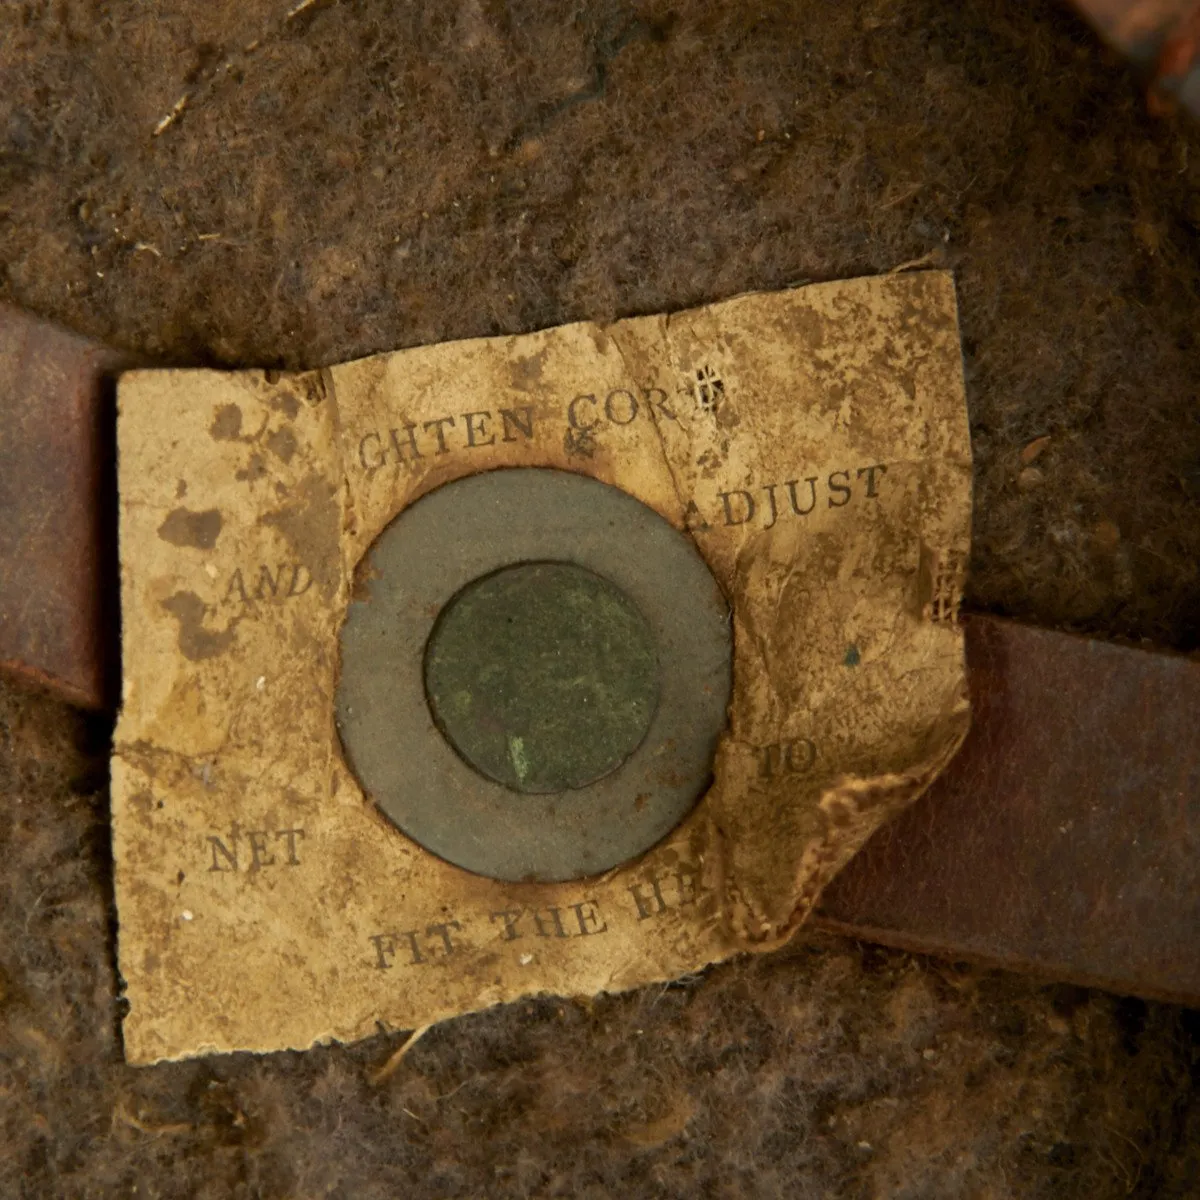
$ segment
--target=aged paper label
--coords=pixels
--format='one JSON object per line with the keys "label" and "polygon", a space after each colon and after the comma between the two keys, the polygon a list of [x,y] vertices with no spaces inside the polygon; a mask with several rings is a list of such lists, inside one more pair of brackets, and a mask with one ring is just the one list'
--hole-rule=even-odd
{"label": "aged paper label", "polygon": [[[971,467],[953,284],[948,273],[923,272],[750,295],[690,312],[405,350],[310,373],[142,371],[124,375],[118,388],[125,691],[113,759],[113,823],[120,961],[130,1007],[124,1027],[127,1058],[140,1063],[217,1051],[289,1049],[418,1026],[534,992],[592,994],[672,978],[742,950],[779,945],[809,913],[822,887],[884,819],[919,795],[958,747],[969,721],[957,609],[969,544]],[[344,763],[333,717],[340,630],[359,560],[396,514],[435,487],[476,472],[523,465],[584,473],[629,492],[692,537],[729,599],[734,617],[734,693],[711,788],[684,823],[648,854],[599,878],[563,884],[500,883],[465,872],[421,849],[380,814]]]}

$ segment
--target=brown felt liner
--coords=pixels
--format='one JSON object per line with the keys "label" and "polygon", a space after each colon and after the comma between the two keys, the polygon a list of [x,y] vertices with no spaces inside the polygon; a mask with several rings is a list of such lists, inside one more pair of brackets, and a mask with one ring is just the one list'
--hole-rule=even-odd
{"label": "brown felt liner", "polygon": [[[1200,424],[1196,409],[1200,134],[1182,123],[1149,121],[1136,85],[1066,10],[1050,0],[615,5],[316,3],[288,22],[289,0],[127,5],[13,0],[0,6],[0,297],[137,352],[179,364],[313,366],[405,345],[686,307],[753,289],[879,272],[913,259],[953,268],[958,282],[977,473],[975,552],[968,597],[976,607],[1189,649],[1200,641]],[[0,703],[0,1124],[2,1196],[266,1196],[516,1195],[1189,1196],[1199,1173],[1200,1110],[1189,1091],[1197,1022],[1181,1012],[819,940],[673,987],[585,1005],[534,1002],[467,1019],[430,1033],[378,1087],[368,1081],[400,1041],[388,1036],[352,1048],[131,1070],[119,1062],[101,757],[74,750],[75,717],[8,689]],[[1019,485],[1022,448],[1047,433],[1052,439]],[[158,138],[151,133],[186,93],[190,100]]]}

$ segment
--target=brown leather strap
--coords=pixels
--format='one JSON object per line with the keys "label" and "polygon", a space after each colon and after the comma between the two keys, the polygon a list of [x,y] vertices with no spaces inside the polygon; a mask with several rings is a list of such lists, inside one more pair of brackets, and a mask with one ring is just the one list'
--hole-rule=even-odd
{"label": "brown leather strap", "polygon": [[114,417],[105,399],[104,376],[123,361],[114,352],[11,308],[0,306],[0,666],[54,689],[74,703],[95,708],[115,699],[116,581],[114,498]]}
{"label": "brown leather strap", "polygon": [[815,923],[853,936],[941,956],[972,960],[1149,997],[1200,1004],[1200,663],[1181,656],[1149,652],[977,616],[967,622],[967,653],[975,723],[960,754],[924,797],[872,840],[825,892]]}

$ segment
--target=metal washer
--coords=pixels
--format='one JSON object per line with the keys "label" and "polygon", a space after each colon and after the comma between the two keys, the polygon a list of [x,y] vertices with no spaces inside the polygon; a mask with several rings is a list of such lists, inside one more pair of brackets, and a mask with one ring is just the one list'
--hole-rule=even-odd
{"label": "metal washer", "polygon": [[[709,782],[717,740],[725,723],[732,682],[732,639],[728,606],[719,587],[691,541],[635,497],[589,477],[550,469],[519,468],[484,472],[441,487],[399,514],[374,543],[364,563],[368,594],[351,602],[341,634],[342,665],[335,711],[346,759],[369,796],[402,831],[438,856],[475,873],[509,881],[560,881],[593,875],[628,861],[652,847],[686,815]],[[661,674],[659,702],[645,739],[622,766],[586,787],[548,794],[518,793],[483,776],[461,759],[434,724],[424,689],[424,650],[440,611],[467,583],[511,564],[542,560],[574,562],[614,582],[638,607],[656,636]]]}

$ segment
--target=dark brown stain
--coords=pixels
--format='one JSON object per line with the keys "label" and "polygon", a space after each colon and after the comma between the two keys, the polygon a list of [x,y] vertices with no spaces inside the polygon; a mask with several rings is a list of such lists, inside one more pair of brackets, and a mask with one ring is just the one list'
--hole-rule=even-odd
{"label": "dark brown stain", "polygon": [[217,440],[235,440],[241,435],[242,419],[242,411],[236,404],[226,404],[218,408],[210,428],[210,436]]}
{"label": "dark brown stain", "polygon": [[287,540],[296,556],[307,566],[326,600],[333,596],[340,580],[340,546],[341,512],[337,500],[337,489],[328,479],[313,473],[307,477],[294,489],[294,501],[262,517],[263,524],[277,528]]}
{"label": "dark brown stain", "polygon": [[547,355],[547,351],[544,347],[538,354],[518,358],[512,363],[510,378],[514,388],[521,391],[527,391],[537,386],[541,382],[544,363]]}
{"label": "dark brown stain", "polygon": [[596,450],[596,444],[594,435],[591,430],[577,430],[569,427],[564,435],[563,448],[568,458],[592,458]]}
{"label": "dark brown stain", "polygon": [[217,509],[194,511],[180,507],[171,511],[158,529],[159,537],[177,546],[208,550],[214,547],[223,525],[223,518]]}
{"label": "dark brown stain", "polygon": [[174,592],[161,606],[179,622],[178,642],[181,653],[190,661],[199,662],[216,656],[223,652],[232,644],[235,634],[236,619],[227,629],[217,632],[206,630],[202,623],[208,609],[202,599],[191,591]]}
{"label": "dark brown stain", "polygon": [[261,455],[253,453],[246,467],[236,471],[235,478],[242,482],[253,482],[263,477],[267,472]]}
{"label": "dark brown stain", "polygon": [[820,350],[826,343],[826,322],[823,316],[811,308],[804,306],[798,306],[781,312],[775,323],[777,328],[787,336],[793,337],[803,346],[811,351]]}
{"label": "dark brown stain", "polygon": [[289,463],[297,450],[297,439],[290,428],[284,427],[273,432],[266,439],[267,448],[285,463]]}
{"label": "dark brown stain", "polygon": [[294,420],[300,410],[300,402],[291,392],[283,391],[270,397],[269,403],[273,409],[283,412],[290,419]]}
{"label": "dark brown stain", "polygon": [[154,808],[154,797],[152,793],[146,790],[142,790],[129,797],[128,804],[144,818],[148,818]]}
{"label": "dark brown stain", "polygon": [[364,557],[355,572],[352,583],[351,600],[358,602],[367,602],[371,597],[370,586],[373,581],[382,577],[380,572],[370,562],[368,557]]}

